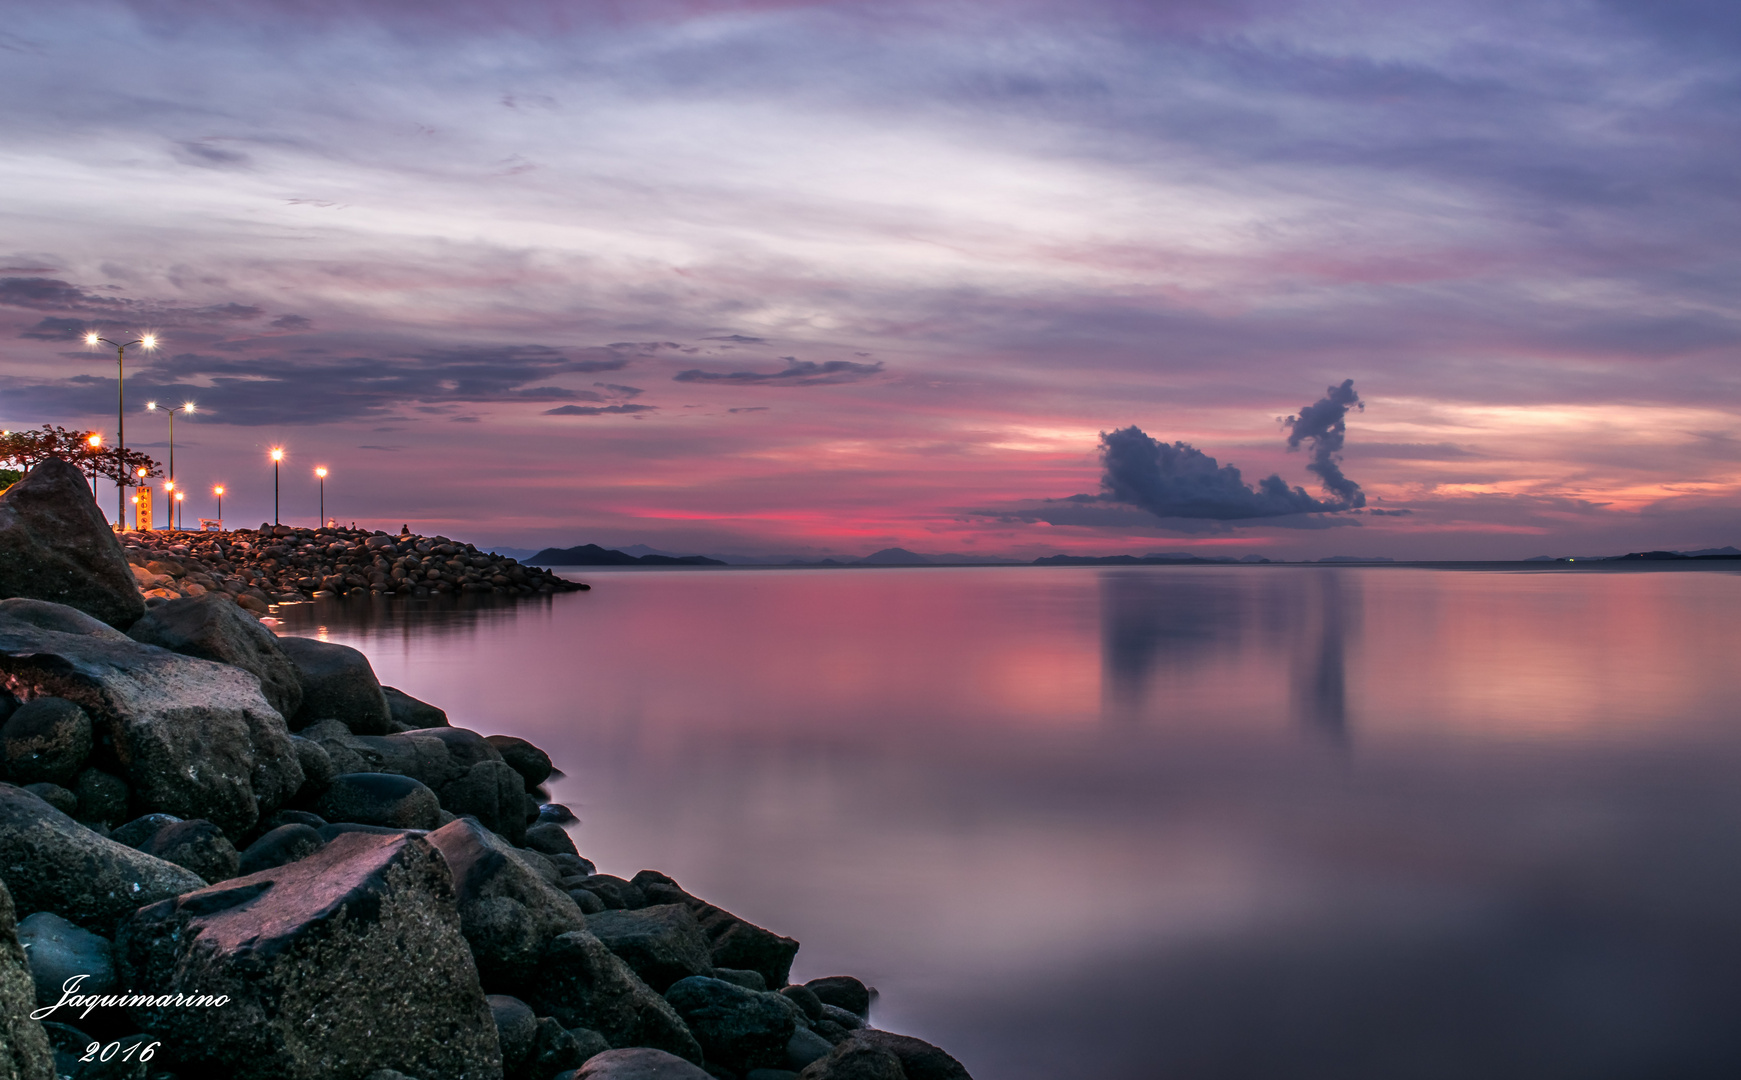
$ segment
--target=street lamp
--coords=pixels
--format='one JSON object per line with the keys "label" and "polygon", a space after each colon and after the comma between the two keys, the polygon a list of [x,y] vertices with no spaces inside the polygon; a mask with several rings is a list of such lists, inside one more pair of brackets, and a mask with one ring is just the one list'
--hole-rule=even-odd
{"label": "street lamp", "polygon": [[[165,410],[169,417],[169,478],[172,484],[175,478],[173,431],[174,416],[178,412],[187,412],[191,413],[197,411],[195,404],[191,402],[187,402],[179,407],[173,407]],[[158,411],[158,406],[155,400],[147,403],[147,411]]]}
{"label": "street lamp", "polygon": [[174,495],[174,502],[173,506],[175,514],[175,524],[177,531],[182,528],[181,504],[185,498],[185,491],[176,491]]}
{"label": "street lamp", "polygon": [[97,464],[96,455],[100,452],[102,441],[101,434],[93,433],[86,439],[89,450],[91,465],[91,481],[93,496],[94,498],[96,493],[96,486]]}
{"label": "street lamp", "polygon": [[279,466],[284,454],[282,447],[273,447],[269,453],[274,466],[274,525],[279,525]]}
{"label": "street lamp", "polygon": [[[156,334],[143,333],[136,339],[121,344],[100,336],[97,331],[86,332],[84,340],[87,346],[106,344],[116,347],[118,370],[118,445],[121,459],[125,460],[124,414],[124,359],[125,349],[135,344],[141,345],[148,351],[155,349],[157,342]],[[117,489],[119,525],[125,530],[125,500],[124,485],[118,484]]]}
{"label": "street lamp", "polygon": [[214,487],[213,491],[217,501],[217,517],[220,529],[222,528],[222,499],[225,490],[223,486],[219,485]]}
{"label": "street lamp", "polygon": [[324,512],[324,480],[328,474],[327,468],[323,466],[317,466],[314,470],[320,485],[320,517],[316,528],[324,528],[326,523]]}
{"label": "street lamp", "polygon": [[177,494],[173,480],[167,480],[164,486],[166,495],[166,527],[171,531],[175,530],[174,509],[174,499]]}

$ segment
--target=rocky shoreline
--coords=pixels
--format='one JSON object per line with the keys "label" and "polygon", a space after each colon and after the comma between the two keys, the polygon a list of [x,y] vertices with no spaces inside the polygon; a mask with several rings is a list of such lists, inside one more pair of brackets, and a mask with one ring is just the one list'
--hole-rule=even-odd
{"label": "rocky shoreline", "polygon": [[263,525],[260,529],[223,532],[127,532],[122,537],[125,553],[141,590],[147,598],[171,599],[221,591],[259,614],[273,605],[344,595],[423,597],[472,593],[527,596],[588,589],[587,585],[566,580],[548,569],[524,564],[445,537],[339,528],[313,529]]}
{"label": "rocky shoreline", "polygon": [[[549,799],[550,758],[525,740],[453,727],[441,709],[379,684],[365,655],[342,645],[273,634],[250,609],[286,600],[242,572],[271,558],[284,568],[259,566],[261,583],[301,589],[325,563],[296,564],[295,553],[319,544],[322,559],[377,552],[385,584],[410,556],[445,556],[422,539],[357,533],[272,536],[253,561],[230,549],[121,548],[73,467],[50,459],[0,497],[0,993],[0,1080],[314,1080],[966,1080],[966,1070],[938,1047],[869,1025],[874,992],[848,975],[789,983],[798,943],[692,895],[664,873],[600,874],[572,842],[573,814]],[[178,582],[177,595],[146,598],[137,569]],[[146,553],[180,560],[181,575],[150,570]],[[542,587],[508,575],[511,589]]]}

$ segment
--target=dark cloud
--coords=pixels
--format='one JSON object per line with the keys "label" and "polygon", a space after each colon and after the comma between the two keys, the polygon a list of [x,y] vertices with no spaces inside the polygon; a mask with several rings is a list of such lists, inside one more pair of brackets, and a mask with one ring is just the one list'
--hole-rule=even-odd
{"label": "dark cloud", "polygon": [[768,411],[768,407],[761,406],[755,407],[745,407],[731,408],[727,410],[730,414],[746,413],[762,411]]}
{"label": "dark cloud", "polygon": [[1170,444],[1157,441],[1134,426],[1101,435],[1104,499],[1139,507],[1160,518],[1208,519],[1226,521],[1347,510],[1347,504],[1323,502],[1272,474],[1252,488],[1245,483],[1239,469],[1232,465],[1220,466],[1214,458],[1181,441]]}
{"label": "dark cloud", "polygon": [[1319,476],[1325,489],[1345,507],[1365,506],[1365,496],[1358,484],[1348,479],[1340,469],[1340,454],[1346,438],[1346,417],[1350,408],[1365,409],[1354,388],[1352,378],[1339,385],[1327,388],[1325,396],[1313,404],[1303,407],[1298,415],[1288,417],[1285,422],[1289,427],[1288,448],[1297,451],[1304,441],[1311,444],[1312,461],[1306,468]]}
{"label": "dark cloud", "polygon": [[276,329],[292,332],[310,330],[313,325],[312,320],[298,314],[284,314],[271,321],[269,325]]}
{"label": "dark cloud", "polygon": [[786,356],[787,367],[781,371],[769,373],[744,371],[725,373],[704,371],[697,369],[682,371],[673,377],[676,382],[715,382],[739,384],[787,385],[799,386],[828,385],[860,381],[879,374],[884,366],[881,361],[869,364],[846,361],[800,361]]}
{"label": "dark cloud", "polygon": [[729,335],[705,337],[699,340],[730,342],[736,344],[767,344],[767,339],[736,334]]}
{"label": "dark cloud", "polygon": [[251,159],[247,154],[225,147],[216,139],[178,141],[173,152],[177,160],[204,168],[245,168],[252,164]]}
{"label": "dark cloud", "polygon": [[0,304],[23,308],[97,312],[119,314],[134,306],[125,300],[93,294],[62,280],[40,277],[0,277]]}
{"label": "dark cloud", "polygon": [[[999,506],[977,508],[964,511],[971,516],[989,518],[1006,524],[1043,523],[1056,526],[1132,531],[1184,536],[1230,534],[1238,526],[1229,520],[1203,517],[1171,517],[1161,520],[1145,509],[1116,502],[1107,496],[1083,494],[1055,499],[1022,500]],[[1310,530],[1359,525],[1360,521],[1341,515],[1296,514],[1262,518],[1264,527]]]}
{"label": "dark cloud", "polygon": [[643,389],[637,387],[599,382],[594,382],[593,385],[604,390],[611,396],[625,399],[639,396],[644,393]]}
{"label": "dark cloud", "polygon": [[45,317],[36,324],[18,335],[25,339],[67,342],[77,339],[80,334],[89,328],[88,320],[79,320],[62,317]]}
{"label": "dark cloud", "polygon": [[583,406],[569,405],[544,411],[544,415],[567,416],[594,416],[612,414],[629,414],[646,412],[656,410],[656,406],[629,403],[605,406]]}

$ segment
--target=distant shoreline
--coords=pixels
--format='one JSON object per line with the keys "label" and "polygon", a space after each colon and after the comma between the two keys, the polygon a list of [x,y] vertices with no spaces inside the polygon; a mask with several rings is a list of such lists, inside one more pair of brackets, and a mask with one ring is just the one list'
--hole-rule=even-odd
{"label": "distant shoreline", "polygon": [[842,564],[838,565],[796,564],[658,565],[546,566],[559,575],[584,572],[589,577],[619,573],[677,572],[684,573],[791,571],[928,571],[973,569],[1028,570],[1064,570],[1237,569],[1396,569],[1499,570],[1564,573],[1610,572],[1705,571],[1741,572],[1741,558],[1715,559],[1688,559],[1672,560],[1583,559],[1572,561],[1468,560],[1289,562],[1272,560],[1263,563],[1162,561],[1121,563],[1036,564],[1011,562],[889,565],[885,564]]}

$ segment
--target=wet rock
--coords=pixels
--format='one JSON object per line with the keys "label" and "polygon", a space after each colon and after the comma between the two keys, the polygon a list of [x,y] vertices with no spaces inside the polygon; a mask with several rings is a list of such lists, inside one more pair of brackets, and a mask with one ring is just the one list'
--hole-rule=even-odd
{"label": "wet rock", "polygon": [[110,839],[138,850],[144,850],[147,843],[160,831],[183,820],[172,815],[159,813],[151,813],[136,818],[114,829],[110,834]]}
{"label": "wet rock", "polygon": [[580,823],[580,819],[566,805],[554,803],[541,803],[537,819],[538,824],[549,823],[565,826]]}
{"label": "wet rock", "polygon": [[611,1049],[609,1042],[598,1032],[589,1028],[577,1028],[567,1029],[581,1049],[583,1063],[598,1054],[603,1053]]}
{"label": "wet rock", "polygon": [[509,1076],[517,1075],[531,1054],[538,1025],[537,1019],[531,1008],[519,999],[508,995],[491,994],[487,998],[496,1027],[505,1073]]}
{"label": "wet rock", "polygon": [[763,992],[769,989],[763,976],[759,972],[743,969],[721,968],[713,968],[711,976],[755,991]]}
{"label": "wet rock", "polygon": [[632,910],[648,906],[648,899],[641,890],[629,881],[611,875],[595,874],[584,879],[580,887],[598,895],[608,908]]}
{"label": "wet rock", "polygon": [[586,929],[586,919],[570,897],[547,884],[508,843],[476,822],[462,818],[431,833],[427,839],[441,852],[451,869],[464,933],[474,955],[483,985],[492,990],[518,994],[534,977],[545,949],[558,935]]}
{"label": "wet rock", "polygon": [[550,1077],[560,1072],[578,1068],[587,1059],[581,1043],[554,1018],[547,1017],[537,1020],[531,1053],[527,1061],[526,1074],[539,1078]]}
{"label": "wet rock", "polygon": [[311,740],[297,736],[291,736],[290,742],[304,776],[304,784],[298,793],[308,795],[317,795],[327,789],[339,771],[323,746]]}
{"label": "wet rock", "polygon": [[834,1044],[807,1028],[799,1027],[788,1042],[785,1051],[784,1067],[795,1073],[800,1072],[814,1062],[828,1056],[834,1048]]}
{"label": "wet rock", "polygon": [[130,792],[126,782],[116,776],[95,768],[88,768],[80,773],[74,790],[78,801],[78,811],[75,816],[81,821],[111,824],[124,821],[128,818]]}
{"label": "wet rock", "polygon": [[804,984],[824,1005],[833,1005],[863,1017],[868,1015],[871,1001],[870,992],[863,982],[852,976],[829,976],[810,980]]}
{"label": "wet rock", "polygon": [[357,650],[343,645],[300,637],[288,636],[279,639],[279,646],[295,665],[300,677],[302,704],[291,724],[293,730],[322,719],[338,719],[356,734],[383,735],[393,730],[387,700],[366,656]]}
{"label": "wet rock", "polygon": [[415,698],[395,688],[383,686],[382,690],[388,704],[390,720],[408,729],[418,729],[449,726],[449,720],[444,710]]}
{"label": "wet rock", "polygon": [[86,976],[78,985],[80,993],[108,993],[115,989],[116,981],[111,942],[105,937],[88,931],[50,912],[39,911],[18,922],[17,931],[19,944],[23,947],[34,983],[37,1005],[50,1005],[61,999],[61,990],[71,978]]}
{"label": "wet rock", "polygon": [[15,933],[15,911],[12,896],[0,880],[0,1076],[8,1080],[56,1080],[55,1057],[42,1024],[28,1015],[35,1009],[35,985],[22,948]]}
{"label": "wet rock", "polygon": [[34,600],[0,600],[0,677],[21,697],[57,696],[78,704],[92,720],[99,758],[118,761],[123,776],[144,807],[186,818],[202,817],[237,835],[245,833],[262,813],[277,809],[303,782],[301,770],[291,749],[282,717],[265,702],[256,678],[238,669],[140,644],[115,631],[75,633],[49,627],[72,624],[77,612]]}
{"label": "wet rock", "polygon": [[654,871],[641,871],[632,881],[650,903],[683,903],[691,909],[709,940],[713,966],[759,971],[772,989],[784,987],[788,981],[791,964],[799,948],[796,940],[776,934],[685,892],[669,877]]}
{"label": "wet rock", "polygon": [[270,830],[257,839],[239,856],[237,874],[249,875],[297,861],[310,855],[324,846],[324,841],[314,827],[300,823],[288,823]]}
{"label": "wet rock", "polygon": [[0,728],[0,764],[7,779],[18,785],[42,782],[70,787],[75,782],[93,748],[93,729],[89,717],[75,703],[54,697],[43,697],[17,707]]}
{"label": "wet rock", "polygon": [[524,792],[520,775],[504,762],[497,760],[484,760],[472,764],[465,775],[439,788],[440,806],[457,815],[471,815],[518,847],[525,842]]}
{"label": "wet rock", "polygon": [[[711,1080],[710,1073],[684,1059],[656,1049],[636,1047],[608,1051],[590,1058],[581,1069],[573,1073],[573,1080]],[[560,1076],[556,1080],[566,1080]]]}
{"label": "wet rock", "polygon": [[586,1027],[601,1033],[614,1047],[641,1046],[664,1050],[698,1064],[702,1059],[701,1048],[685,1023],[665,1000],[637,978],[628,967],[587,931],[574,931],[557,936],[542,950],[534,976],[528,980],[525,999],[537,1012],[555,1017],[566,1027]]}
{"label": "wet rock", "polygon": [[507,735],[492,735],[485,738],[501,755],[502,759],[524,778],[525,787],[528,791],[544,783],[553,773],[553,764],[546,753],[526,740]]}
{"label": "wet rock", "polygon": [[225,595],[210,593],[201,596],[175,599],[154,607],[127,631],[132,639],[182,654],[235,666],[255,675],[267,702],[285,718],[296,716],[302,700],[301,684],[296,668],[272,632],[244,612]]}
{"label": "wet rock", "polygon": [[198,874],[206,883],[213,883],[237,876],[239,865],[239,853],[224,833],[212,822],[195,819],[171,823],[155,832],[137,849]]}
{"label": "wet rock", "polygon": [[49,911],[99,935],[112,933],[117,922],[131,914],[136,907],[202,887],[205,883],[194,873],[101,836],[21,788],[0,783],[0,874],[18,905],[29,911]]}
{"label": "wet rock", "polygon": [[123,983],[167,993],[225,994],[231,1000],[221,1008],[138,1008],[133,1019],[159,1036],[187,1072],[207,1071],[244,1080],[306,1080],[335,1076],[366,1076],[379,1068],[446,1080],[496,1080],[502,1073],[495,1026],[463,937],[447,864],[427,841],[417,837],[346,834],[306,859],[145,907],[123,925],[115,946]]}
{"label": "wet rock", "polygon": [[551,823],[541,823],[525,827],[524,846],[551,856],[566,855],[578,857],[578,852],[571,837],[562,826]]}
{"label": "wet rock", "polygon": [[585,927],[654,990],[663,993],[677,981],[690,976],[712,974],[708,942],[690,910],[682,905],[661,905],[637,910],[612,910],[588,917]]}
{"label": "wet rock", "polygon": [[286,824],[302,824],[317,829],[327,824],[326,820],[319,815],[305,810],[283,809],[262,820],[259,827],[260,831],[259,835]]}
{"label": "wet rock", "polygon": [[865,1018],[858,1014],[831,1004],[823,1003],[823,1021],[831,1022],[846,1030],[856,1030],[865,1026]]}
{"label": "wet rock", "polygon": [[77,814],[78,800],[75,793],[58,785],[46,783],[28,784],[24,789],[40,798],[61,812],[71,817]]}
{"label": "wet rock", "polygon": [[894,1053],[883,1047],[848,1039],[833,1048],[829,1055],[813,1063],[800,1073],[800,1080],[909,1080],[900,1060]]}
{"label": "wet rock", "polygon": [[0,597],[22,597],[68,605],[116,627],[127,627],[144,615],[144,604],[122,547],[94,499],[87,482],[75,466],[50,457],[0,495]]}
{"label": "wet rock", "polygon": [[586,889],[577,887],[567,890],[567,894],[574,900],[583,913],[588,916],[609,910],[602,899],[595,893]]}
{"label": "wet rock", "polygon": [[328,787],[313,804],[314,811],[331,823],[355,823],[387,828],[431,830],[439,827],[439,804],[434,793],[425,785],[409,777],[384,773],[346,773],[335,776]]}
{"label": "wet rock", "polygon": [[777,995],[758,993],[715,978],[692,976],[674,983],[666,993],[666,999],[690,1027],[701,1046],[707,1060],[741,1072],[750,1068],[779,1066],[785,1061],[785,1050],[796,1028],[792,1013]]}
{"label": "wet rock", "polygon": [[908,1080],[971,1080],[967,1071],[957,1060],[939,1048],[916,1038],[883,1031],[865,1029],[853,1034],[842,1046],[853,1044],[872,1046],[890,1053],[897,1058]]}

